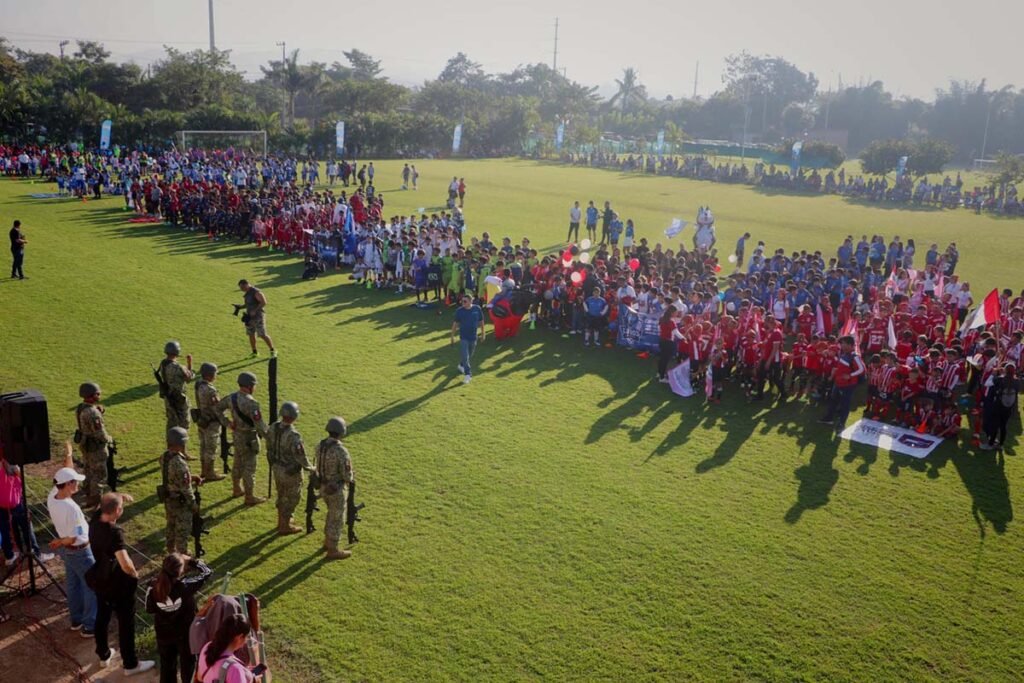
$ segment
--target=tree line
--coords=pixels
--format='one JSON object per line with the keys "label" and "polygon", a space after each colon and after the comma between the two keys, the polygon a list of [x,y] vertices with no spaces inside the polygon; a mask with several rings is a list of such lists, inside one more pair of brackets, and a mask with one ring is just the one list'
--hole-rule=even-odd
{"label": "tree line", "polygon": [[823,90],[816,76],[779,57],[738,54],[727,58],[723,88],[708,98],[650,98],[637,70],[626,67],[611,98],[602,98],[595,87],[579,83],[543,64],[524,65],[505,73],[488,73],[461,51],[449,60],[437,77],[411,89],[384,78],[380,61],[357,49],[343,51],[345,62],[303,62],[299,49],[264,66],[258,79],[247,81],[231,62],[229,51],[182,51],[166,46],[163,57],[145,69],[133,63],[116,63],[101,43],[82,40],[67,58],[20,49],[0,37],[0,136],[8,140],[93,141],[104,118],[114,120],[114,141],[123,144],[164,144],[182,129],[256,129],[268,131],[272,148],[332,154],[335,122],[344,119],[352,153],[379,156],[449,150],[454,125],[462,123],[466,154],[515,154],[531,136],[553,143],[558,125],[564,124],[564,144],[570,148],[596,144],[605,134],[651,141],[663,130],[668,144],[693,139],[734,140],[743,137],[777,145],[829,130],[848,131],[848,153],[854,157],[887,140],[886,159],[905,148],[943,155],[962,163],[1002,153],[1024,154],[1024,91],[1009,86],[993,91],[984,82],[952,82],[931,101],[893,96],[881,82]]}

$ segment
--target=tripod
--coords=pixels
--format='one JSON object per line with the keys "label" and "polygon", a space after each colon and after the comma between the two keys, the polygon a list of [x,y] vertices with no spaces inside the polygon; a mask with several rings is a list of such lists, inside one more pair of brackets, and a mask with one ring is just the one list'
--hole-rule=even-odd
{"label": "tripod", "polygon": [[[24,597],[29,597],[38,594],[41,590],[37,587],[36,578],[36,568],[38,568],[63,595],[67,597],[64,587],[59,584],[43,563],[32,550],[29,538],[23,538],[25,551],[19,560],[19,564],[24,561],[28,563],[29,579],[29,587],[18,592]],[[21,472],[22,503],[26,508],[26,514],[28,514],[28,504],[26,482],[24,471]],[[12,575],[17,569],[17,565],[11,572]],[[27,524],[33,524],[30,517]],[[13,532],[13,523],[11,527]]]}

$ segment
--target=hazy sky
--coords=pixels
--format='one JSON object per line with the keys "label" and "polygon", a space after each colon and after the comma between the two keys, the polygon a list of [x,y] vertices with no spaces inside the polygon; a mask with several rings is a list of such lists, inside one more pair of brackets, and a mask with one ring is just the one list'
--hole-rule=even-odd
{"label": "hazy sky", "polygon": [[[952,79],[988,79],[990,86],[1024,85],[1018,41],[1024,22],[1024,4],[1005,0],[980,0],[957,5],[931,0],[857,0],[853,2],[723,0],[695,3],[672,0],[531,0],[436,3],[411,0],[386,0],[382,2],[215,0],[216,47],[231,50],[233,63],[251,79],[259,75],[259,64],[281,56],[277,42],[286,41],[288,51],[299,47],[301,61],[344,61],[342,50],[356,47],[382,60],[386,76],[409,86],[438,75],[448,58],[461,50],[490,71],[507,71],[520,64],[552,61],[555,17],[560,18],[558,65],[573,79],[609,90],[625,66],[635,66],[652,96],[688,95],[693,93],[695,66],[700,63],[698,93],[706,96],[720,88],[724,56],[744,49],[753,53],[779,55],[818,76],[822,87],[880,79],[894,92],[929,99]],[[189,50],[208,46],[207,0],[0,0],[0,34],[22,48],[57,53],[60,39],[100,39],[118,60],[134,61],[143,66],[161,56],[163,44]]]}

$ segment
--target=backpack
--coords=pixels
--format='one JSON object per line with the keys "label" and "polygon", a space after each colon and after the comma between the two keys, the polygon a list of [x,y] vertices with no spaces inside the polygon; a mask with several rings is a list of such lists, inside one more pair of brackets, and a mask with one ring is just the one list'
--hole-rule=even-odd
{"label": "backpack", "polygon": [[22,501],[22,490],[20,477],[8,473],[6,461],[0,459],[0,509],[8,510],[12,510],[20,505]]}

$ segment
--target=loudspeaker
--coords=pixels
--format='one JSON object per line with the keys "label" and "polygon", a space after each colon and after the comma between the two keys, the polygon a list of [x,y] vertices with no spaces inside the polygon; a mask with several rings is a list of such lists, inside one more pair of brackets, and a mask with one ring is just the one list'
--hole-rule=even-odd
{"label": "loudspeaker", "polygon": [[50,441],[47,404],[45,397],[37,390],[27,389],[19,392],[0,394],[0,440],[3,444],[5,458],[12,464],[21,465],[50,461]]}

